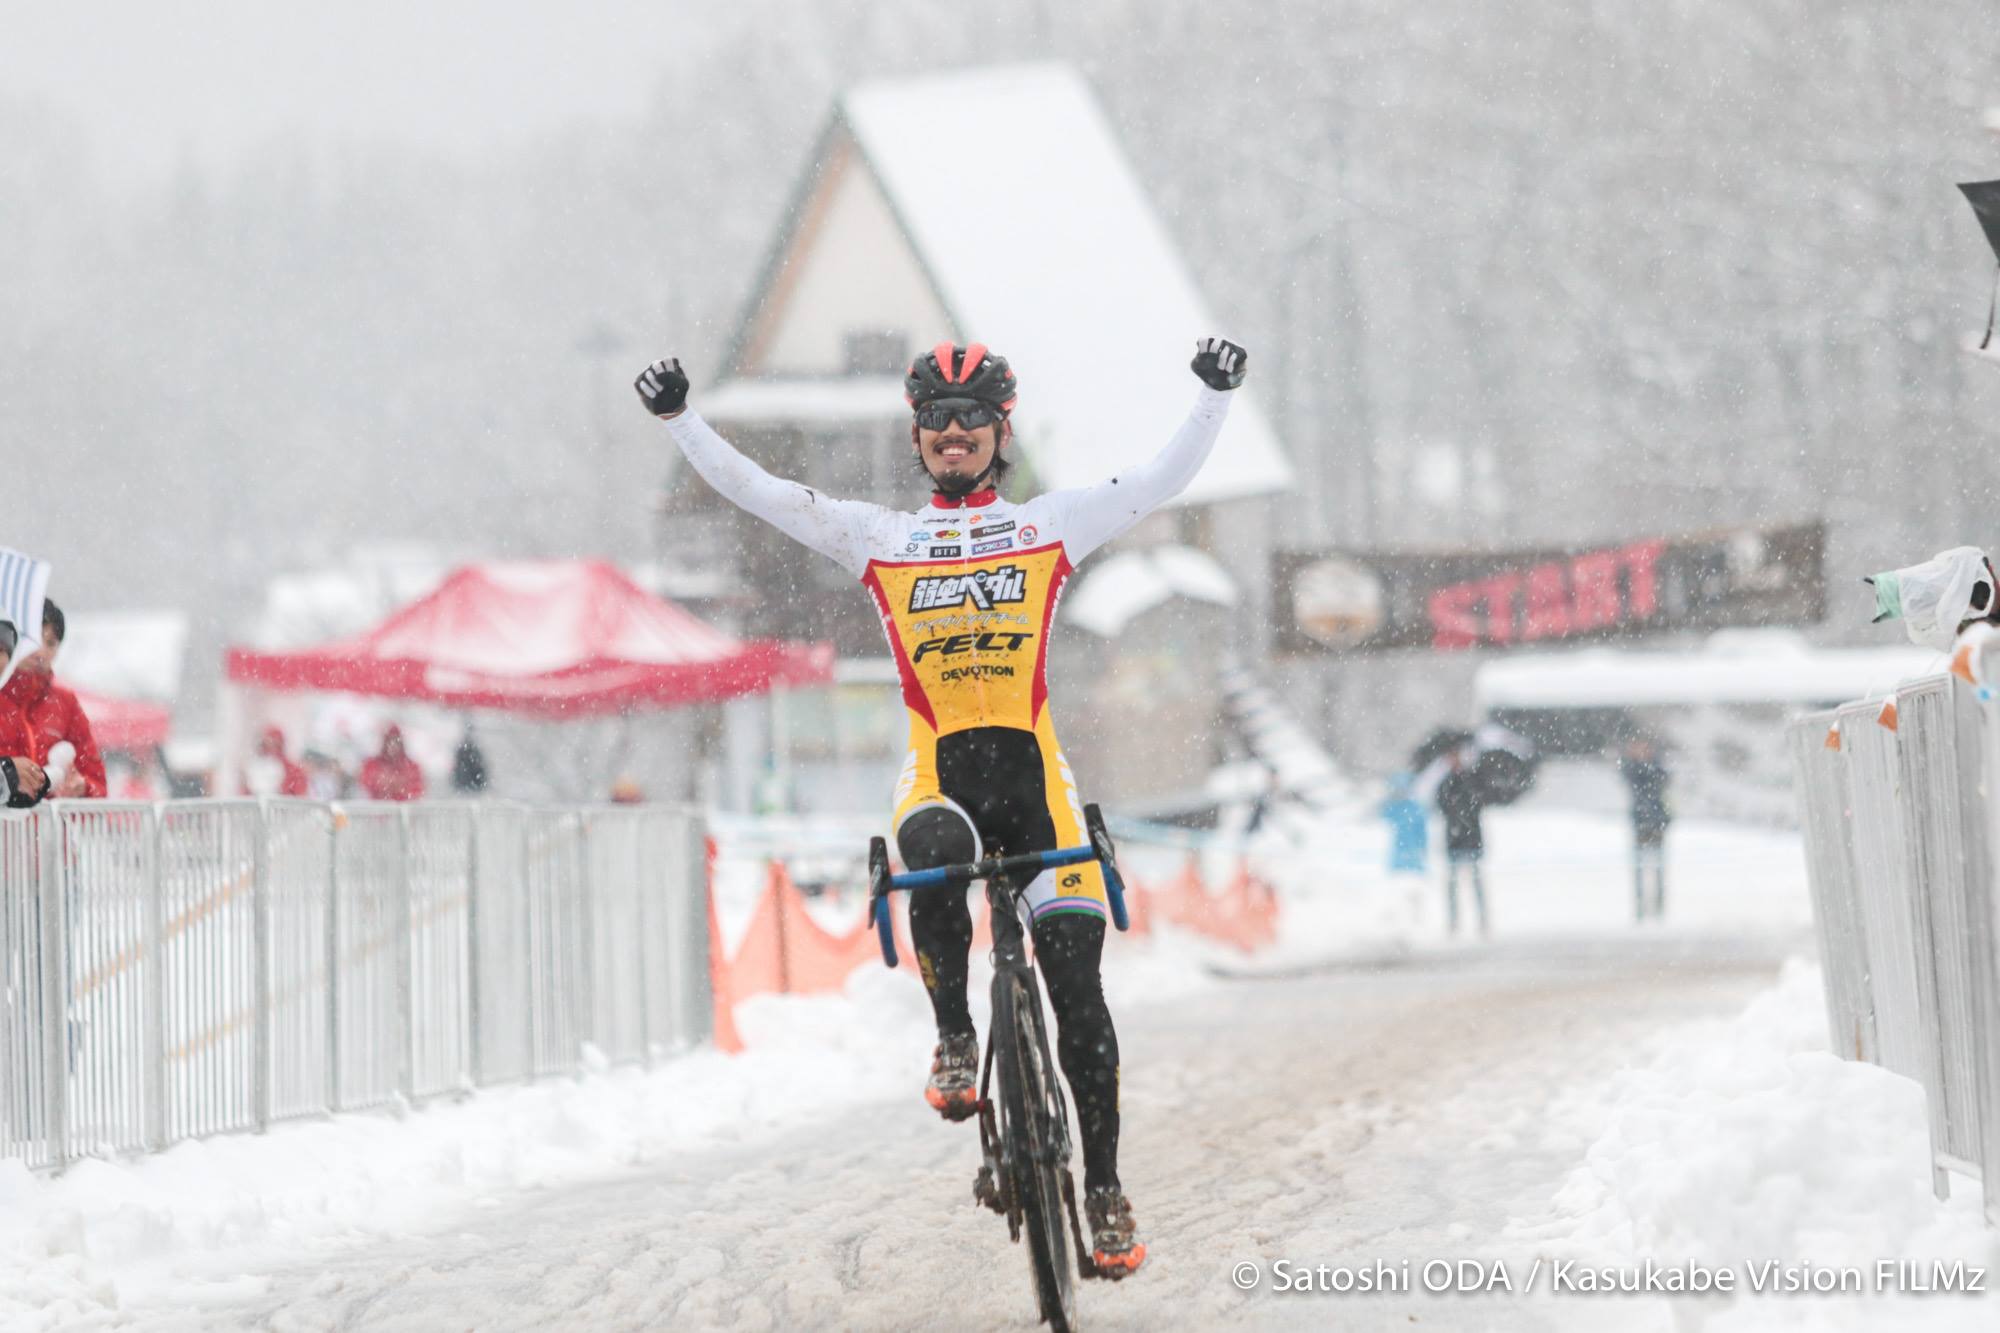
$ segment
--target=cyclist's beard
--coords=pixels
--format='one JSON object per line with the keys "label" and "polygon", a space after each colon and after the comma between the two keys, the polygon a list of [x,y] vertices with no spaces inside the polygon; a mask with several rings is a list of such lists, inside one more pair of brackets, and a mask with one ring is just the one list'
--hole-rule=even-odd
{"label": "cyclist's beard", "polygon": [[969,475],[959,472],[938,473],[930,470],[926,461],[925,469],[933,484],[934,490],[948,499],[960,499],[986,486],[994,471],[994,465],[999,457],[997,447],[986,467],[978,473]]}
{"label": "cyclist's beard", "polygon": [[985,470],[975,476],[958,473],[949,473],[941,476],[933,474],[932,478],[935,490],[947,498],[959,499],[981,488],[993,471],[990,464]]}

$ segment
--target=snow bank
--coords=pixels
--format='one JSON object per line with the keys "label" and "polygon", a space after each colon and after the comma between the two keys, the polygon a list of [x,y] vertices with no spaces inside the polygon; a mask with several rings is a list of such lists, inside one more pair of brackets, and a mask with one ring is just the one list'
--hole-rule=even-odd
{"label": "snow bank", "polygon": [[1654,1058],[1601,1084],[1564,1093],[1550,1105],[1544,1132],[1555,1139],[1580,1134],[1589,1146],[1543,1216],[1517,1220],[1506,1237],[1544,1256],[1615,1265],[1692,1262],[1735,1268],[1766,1261],[1861,1269],[1869,1281],[1863,1295],[1739,1294],[1693,1301],[1703,1329],[1994,1328],[1996,1297],[1874,1293],[1876,1266],[1882,1260],[1959,1261],[1988,1268],[1990,1289],[2000,1277],[2000,1236],[1982,1225],[1976,1183],[1955,1177],[1953,1199],[1941,1204],[1932,1196],[1924,1099],[1918,1084],[1873,1066],[1840,1060],[1828,1051],[1819,969],[1794,959],[1776,985],[1733,1020],[1686,1025],[1664,1036]]}
{"label": "snow bank", "polygon": [[616,1068],[579,1080],[484,1091],[464,1102],[431,1104],[402,1116],[360,1114],[278,1127],[268,1134],[193,1141],[139,1161],[83,1161],[56,1179],[37,1178],[17,1163],[0,1163],[0,1325],[10,1330],[65,1328],[106,1319],[120,1304],[170,1281],[244,1295],[235,1273],[297,1257],[315,1243],[408,1234],[464,1207],[495,1207],[506,1194],[599,1177],[685,1153],[750,1140],[860,1104],[914,1090],[929,1052],[929,1010],[920,988],[886,972],[857,973],[845,995],[751,1001],[738,1014],[756,1049],[735,1059],[709,1051],[690,1052],[651,1071]]}

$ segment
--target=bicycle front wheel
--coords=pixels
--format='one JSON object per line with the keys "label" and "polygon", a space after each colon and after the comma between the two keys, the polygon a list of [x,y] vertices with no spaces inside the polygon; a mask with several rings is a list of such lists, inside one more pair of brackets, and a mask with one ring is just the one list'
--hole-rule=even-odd
{"label": "bicycle front wheel", "polygon": [[1068,1170],[1060,1087],[1049,1059],[1042,1009],[1032,974],[1003,976],[994,991],[1004,1021],[996,1025],[1002,1034],[995,1044],[996,1075],[1000,1084],[1003,1143],[1023,1220],[1042,1319],[1060,1333],[1075,1329],[1074,1270],[1069,1259],[1062,1179]]}

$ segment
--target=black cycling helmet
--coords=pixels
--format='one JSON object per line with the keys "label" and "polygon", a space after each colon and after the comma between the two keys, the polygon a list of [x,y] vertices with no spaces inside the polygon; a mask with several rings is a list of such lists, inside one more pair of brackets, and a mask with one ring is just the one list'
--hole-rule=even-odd
{"label": "black cycling helmet", "polygon": [[1017,380],[1005,358],[990,352],[985,345],[976,343],[963,348],[947,341],[914,360],[905,377],[906,400],[912,408],[940,399],[960,399],[985,403],[1003,413],[1011,411],[1017,399]]}

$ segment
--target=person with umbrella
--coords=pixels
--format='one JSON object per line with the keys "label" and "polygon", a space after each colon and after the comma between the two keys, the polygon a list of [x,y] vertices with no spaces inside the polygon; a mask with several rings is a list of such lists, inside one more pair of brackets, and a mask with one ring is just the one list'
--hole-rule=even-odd
{"label": "person with umbrella", "polygon": [[1491,933],[1483,882],[1483,810],[1488,806],[1512,804],[1534,786],[1538,761],[1534,746],[1519,735],[1489,721],[1473,731],[1445,727],[1433,733],[1414,751],[1411,766],[1419,774],[1415,789],[1429,793],[1441,812],[1445,828],[1447,921],[1450,934],[1458,933],[1458,881],[1469,878],[1480,934]]}
{"label": "person with umbrella", "polygon": [[1459,883],[1462,874],[1468,877],[1480,935],[1488,935],[1490,927],[1482,878],[1483,840],[1482,816],[1484,797],[1474,764],[1468,763],[1463,751],[1455,749],[1444,756],[1445,771],[1436,791],[1436,800],[1443,819],[1446,851],[1445,878],[1448,932],[1456,936],[1459,925]]}

